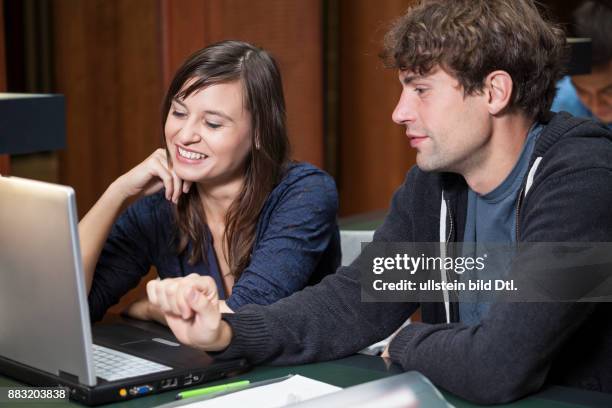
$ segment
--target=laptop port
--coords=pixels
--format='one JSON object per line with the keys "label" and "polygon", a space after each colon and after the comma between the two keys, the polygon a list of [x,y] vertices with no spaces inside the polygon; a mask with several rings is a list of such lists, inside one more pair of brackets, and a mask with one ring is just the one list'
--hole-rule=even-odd
{"label": "laptop port", "polygon": [[174,388],[178,386],[178,378],[174,377],[176,378],[165,379],[160,382],[160,387],[161,389],[165,389]]}
{"label": "laptop port", "polygon": [[185,377],[183,381],[183,385],[186,386],[191,385],[193,382],[192,376],[190,375],[189,375]]}
{"label": "laptop port", "polygon": [[129,390],[129,394],[133,396],[142,395],[146,394],[152,391],[153,391],[153,387],[149,385],[143,385],[139,386],[135,386],[130,388]]}

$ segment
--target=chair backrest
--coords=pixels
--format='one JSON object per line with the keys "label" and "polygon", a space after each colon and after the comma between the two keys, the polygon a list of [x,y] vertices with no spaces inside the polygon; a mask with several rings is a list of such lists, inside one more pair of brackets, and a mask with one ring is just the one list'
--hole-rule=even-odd
{"label": "chair backrest", "polygon": [[371,242],[374,234],[374,230],[340,230],[340,236],[342,255],[341,264],[344,266],[349,265],[360,254],[362,242]]}
{"label": "chair backrest", "polygon": [[[346,266],[353,262],[360,254],[363,242],[371,242],[374,234],[374,230],[340,230],[340,237],[342,254],[341,265]],[[394,334],[385,339],[378,342],[360,351],[359,354],[374,355],[380,355],[391,339],[395,334]],[[409,317],[406,321],[398,330],[405,325],[410,323]]]}

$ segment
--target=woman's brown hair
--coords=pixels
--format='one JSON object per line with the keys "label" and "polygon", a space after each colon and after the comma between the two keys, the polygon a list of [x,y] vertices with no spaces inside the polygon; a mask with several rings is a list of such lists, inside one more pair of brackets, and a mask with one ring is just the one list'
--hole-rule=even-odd
{"label": "woman's brown hair", "polygon": [[[244,184],[241,191],[229,208],[225,218],[225,230],[222,248],[233,276],[237,279],[249,263],[255,237],[257,221],[261,210],[269,194],[282,177],[289,157],[289,144],[286,127],[285,103],[280,72],[273,58],[265,51],[245,42],[235,41],[223,41],[211,45],[191,55],[178,70],[172,80],[164,100],[162,110],[162,136],[168,114],[174,99],[183,99],[195,92],[212,85],[240,80],[243,86],[244,105],[251,115],[252,148],[245,164]],[[191,250],[187,257],[192,264],[206,258],[206,248],[210,237],[201,200],[196,188],[191,187],[189,194],[182,194],[175,209],[176,224],[178,228],[178,253],[186,251],[191,241]],[[188,81],[190,86],[183,88]]]}

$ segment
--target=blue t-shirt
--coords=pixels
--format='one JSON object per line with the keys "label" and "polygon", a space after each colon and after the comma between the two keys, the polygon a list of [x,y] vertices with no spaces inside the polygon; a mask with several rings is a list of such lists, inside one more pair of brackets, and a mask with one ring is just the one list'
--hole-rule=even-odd
{"label": "blue t-shirt", "polygon": [[[564,76],[557,84],[557,92],[551,108],[553,112],[565,111],[573,115],[573,116],[597,119],[592,113],[581,101],[571,80],[571,76]],[[606,125],[612,130],[612,123]]]}
{"label": "blue t-shirt", "polygon": [[216,282],[220,298],[225,300],[233,311],[246,304],[270,304],[322,279],[325,275],[335,272],[340,262],[340,251],[339,234],[336,219],[338,200],[335,183],[330,176],[310,164],[302,163],[291,163],[280,183],[275,187],[266,200],[257,223],[254,243],[249,264],[232,287],[232,294],[227,298],[212,242],[206,249],[208,262],[201,261],[191,266],[187,261],[191,246],[181,254],[177,253],[177,229],[175,225],[172,204],[164,198],[164,191],[140,199],[128,208],[116,221],[106,242],[98,261],[89,298],[90,315],[93,321],[101,319],[108,307],[118,302],[121,296],[136,285],[153,265],[161,278],[186,276],[192,273],[211,276]]}
{"label": "blue t-shirt", "polygon": [[[468,208],[463,242],[488,244],[493,243],[516,243],[516,206],[522,183],[527,173],[530,159],[534,149],[537,138],[543,129],[542,124],[534,124],[529,131],[518,160],[511,172],[500,185],[490,192],[484,195],[480,195],[468,188]],[[487,260],[485,269],[479,272],[475,270],[469,279],[501,279],[509,269],[508,259],[501,257],[492,257]],[[490,304],[482,302],[459,302],[460,321],[467,324],[476,324],[488,311]],[[484,254],[464,254],[468,256],[481,256]]]}

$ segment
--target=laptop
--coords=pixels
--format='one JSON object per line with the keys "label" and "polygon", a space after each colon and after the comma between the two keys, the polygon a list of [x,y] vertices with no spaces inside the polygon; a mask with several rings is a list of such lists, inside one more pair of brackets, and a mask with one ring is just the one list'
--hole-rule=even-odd
{"label": "laptop", "polygon": [[13,177],[0,176],[0,373],[35,386],[61,386],[69,389],[71,399],[89,405],[120,401],[202,383],[246,370],[246,360],[216,362],[204,352],[179,344],[170,331],[155,323],[127,324],[121,321],[98,325],[91,327],[79,245],[75,192],[70,187]]}

